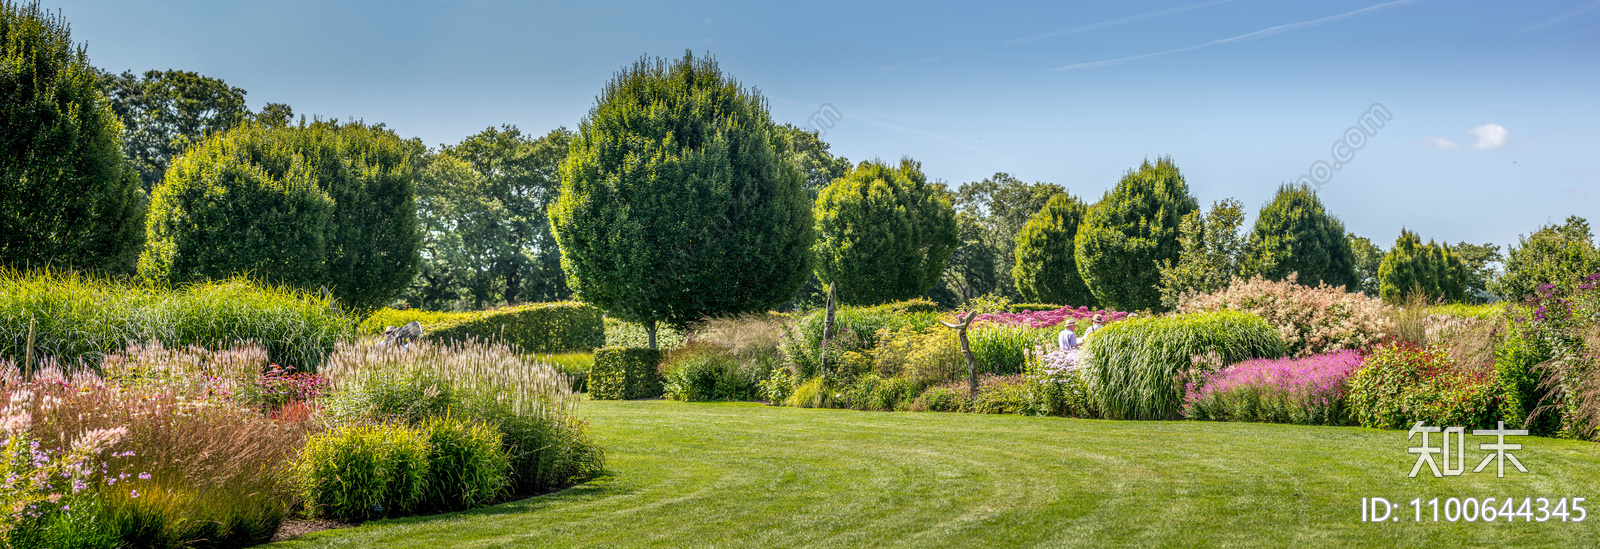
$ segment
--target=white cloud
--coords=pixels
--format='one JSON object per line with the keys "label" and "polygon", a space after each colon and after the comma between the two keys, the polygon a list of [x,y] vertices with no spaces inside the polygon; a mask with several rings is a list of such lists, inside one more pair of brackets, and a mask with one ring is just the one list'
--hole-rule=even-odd
{"label": "white cloud", "polygon": [[1431,146],[1442,149],[1457,149],[1461,148],[1459,145],[1447,139],[1436,137],[1428,137],[1425,141]]}
{"label": "white cloud", "polygon": [[1460,149],[1467,148],[1483,150],[1505,149],[1509,144],[1508,140],[1509,134],[1505,127],[1495,123],[1487,123],[1482,125],[1468,128],[1468,132],[1476,136],[1476,142],[1469,147],[1465,147],[1451,140],[1439,137],[1429,136],[1422,141],[1428,146],[1441,149]]}
{"label": "white cloud", "polygon": [[1488,123],[1483,125],[1470,128],[1467,130],[1477,136],[1477,141],[1472,148],[1481,150],[1498,149],[1505,148],[1508,144],[1508,131],[1502,126],[1495,123]]}

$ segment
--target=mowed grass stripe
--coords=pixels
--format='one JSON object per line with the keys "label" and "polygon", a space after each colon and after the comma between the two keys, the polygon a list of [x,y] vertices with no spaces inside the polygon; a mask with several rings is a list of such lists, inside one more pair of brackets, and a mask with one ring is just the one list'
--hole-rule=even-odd
{"label": "mowed grass stripe", "polygon": [[[1578,523],[1411,523],[1411,497],[1589,497],[1600,512],[1600,460],[1592,443],[1514,436],[1526,448],[1517,454],[1532,473],[1496,478],[1491,469],[1454,478],[1406,478],[1412,464],[1404,432],[1351,428],[1203,422],[1129,422],[927,413],[888,413],[777,408],[751,404],[691,404],[663,401],[587,402],[579,411],[608,453],[608,476],[561,492],[470,512],[376,522],[347,530],[316,533],[278,545],[284,547],[372,547],[685,546],[707,547],[866,546],[1069,546],[1096,545],[1181,546],[1423,546],[1582,546],[1600,534],[1600,516]],[[1360,499],[1381,496],[1401,504],[1402,523],[1360,523]],[[1468,437],[1469,470],[1482,455],[1475,447],[1485,437]]]}

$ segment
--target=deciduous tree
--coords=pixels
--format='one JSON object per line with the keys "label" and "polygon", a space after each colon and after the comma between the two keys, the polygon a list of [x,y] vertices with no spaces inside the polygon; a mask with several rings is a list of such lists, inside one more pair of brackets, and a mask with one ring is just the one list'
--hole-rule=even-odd
{"label": "deciduous tree", "polygon": [[957,243],[957,229],[954,209],[937,187],[926,180],[919,163],[904,157],[896,167],[878,160],[862,161],[849,175],[823,188],[815,205],[817,239],[813,249],[817,258],[817,275],[823,283],[833,285],[840,303],[870,305],[922,296],[938,282]]}

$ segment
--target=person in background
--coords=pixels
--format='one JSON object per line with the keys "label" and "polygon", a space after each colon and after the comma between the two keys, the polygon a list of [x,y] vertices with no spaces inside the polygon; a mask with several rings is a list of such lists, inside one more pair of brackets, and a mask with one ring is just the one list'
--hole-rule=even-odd
{"label": "person in background", "polygon": [[1065,329],[1061,331],[1058,337],[1058,348],[1061,350],[1070,350],[1076,348],[1078,344],[1078,339],[1075,333],[1077,327],[1076,321],[1068,319]]}
{"label": "person in background", "polygon": [[1099,329],[1103,327],[1104,315],[1101,313],[1096,313],[1092,319],[1092,325],[1088,328],[1087,328],[1083,337],[1085,340]]}

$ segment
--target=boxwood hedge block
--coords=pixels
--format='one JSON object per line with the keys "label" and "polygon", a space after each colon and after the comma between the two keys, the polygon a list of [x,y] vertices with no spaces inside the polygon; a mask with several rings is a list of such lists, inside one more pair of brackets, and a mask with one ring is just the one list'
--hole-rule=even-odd
{"label": "boxwood hedge block", "polygon": [[1058,310],[1064,307],[1063,305],[1046,304],[1036,303],[1015,303],[1007,306],[1006,312],[1011,313],[1021,313],[1043,311],[1053,311]]}
{"label": "boxwood hedge block", "polygon": [[663,354],[659,349],[620,347],[606,347],[595,351],[594,364],[588,380],[590,398],[598,400],[611,400],[660,397],[663,391],[661,379],[657,367]]}
{"label": "boxwood hedge block", "polygon": [[484,311],[463,313],[381,310],[361,324],[361,334],[380,335],[385,326],[399,326],[411,321],[417,321],[423,325],[425,338],[435,341],[460,341],[470,339],[503,341],[533,353],[587,352],[605,344],[605,330],[602,312],[593,306],[576,302],[554,302],[522,305]]}

